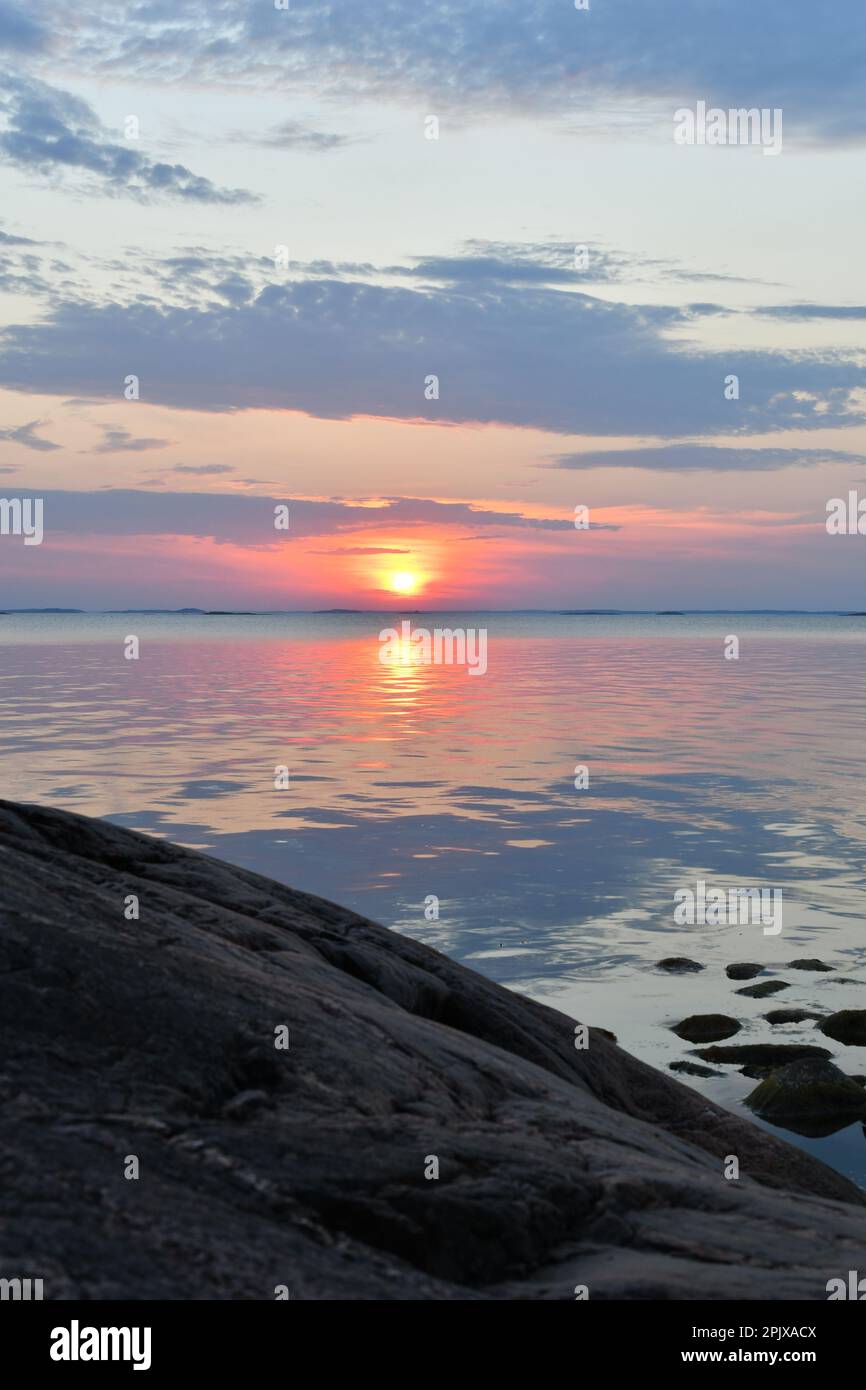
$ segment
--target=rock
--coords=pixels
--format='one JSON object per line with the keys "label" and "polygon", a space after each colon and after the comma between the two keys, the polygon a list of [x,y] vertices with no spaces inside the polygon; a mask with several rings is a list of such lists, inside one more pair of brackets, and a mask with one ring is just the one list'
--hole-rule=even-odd
{"label": "rock", "polygon": [[702,1065],[684,1060],[677,1060],[669,1064],[670,1069],[684,1074],[701,1077],[715,1077],[724,1076],[724,1073]]}
{"label": "rock", "polygon": [[750,979],[763,972],[764,966],[754,963],[737,963],[726,966],[726,973],[728,978],[736,980]]}
{"label": "rock", "polygon": [[[488,981],[429,948],[324,901],[227,864],[112,825],[39,807],[0,802],[0,973],[3,977],[0,1050],[0,1117],[0,1277],[45,1277],[45,1299],[273,1301],[275,1284],[286,1283],[292,1300],[573,1300],[575,1283],[587,1283],[593,1298],[824,1300],[827,1279],[859,1264],[866,1244],[866,1197],[852,1182],[806,1153],[626,1053],[593,1028],[588,1049],[575,1049],[575,1019]],[[141,899],[141,920],[126,921],[122,907],[129,892]],[[724,1181],[724,1159],[739,1155],[742,1181]],[[124,1180],[125,1155],[140,1159],[140,1180]],[[435,1157],[439,1180],[426,1180]]]}
{"label": "rock", "polygon": [[222,1113],[225,1117],[236,1120],[244,1120],[263,1106],[268,1105],[268,1095],[266,1091],[249,1089],[240,1093],[229,1101],[223,1106]]}
{"label": "rock", "polygon": [[803,1022],[809,1020],[819,1020],[823,1018],[823,1014],[801,1008],[780,1008],[768,1012],[763,1017],[773,1025],[778,1025]]}
{"label": "rock", "polygon": [[831,972],[834,968],[816,958],[802,958],[789,962],[789,968],[791,968],[808,971],[827,972]]}
{"label": "rock", "polygon": [[776,1123],[785,1125],[801,1133],[815,1135],[831,1133],[866,1113],[866,1096],[862,1087],[827,1060],[809,1059],[795,1061],[770,1073],[746,1099],[745,1103],[759,1115]]}
{"label": "rock", "polygon": [[833,1055],[826,1049],[813,1045],[758,1043],[750,1044],[719,1046],[718,1045],[695,1051],[695,1055],[707,1061],[721,1063],[741,1063],[754,1066],[780,1067],[784,1064],[808,1058],[828,1058]]}
{"label": "rock", "polygon": [[866,1010],[850,1009],[834,1013],[817,1024],[818,1029],[827,1036],[845,1044],[861,1046],[866,1045]]}
{"label": "rock", "polygon": [[663,969],[671,973],[688,973],[701,971],[706,967],[686,957],[669,957],[658,962],[658,968]]}
{"label": "rock", "polygon": [[773,980],[768,980],[755,985],[747,986],[734,992],[737,994],[753,998],[765,998],[789,987],[788,982]]}
{"label": "rock", "polygon": [[673,1027],[671,1031],[684,1040],[692,1042],[711,1042],[730,1037],[740,1030],[741,1024],[731,1017],[719,1014],[710,1014],[706,1015],[692,1015]]}

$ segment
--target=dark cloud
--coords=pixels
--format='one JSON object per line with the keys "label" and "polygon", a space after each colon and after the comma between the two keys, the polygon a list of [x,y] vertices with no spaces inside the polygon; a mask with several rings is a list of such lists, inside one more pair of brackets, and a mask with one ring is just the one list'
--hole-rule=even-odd
{"label": "dark cloud", "polygon": [[47,31],[33,16],[32,11],[34,7],[31,1],[29,14],[19,5],[6,0],[0,0],[0,51],[29,54],[41,52],[47,45]]}
{"label": "dark cloud", "polygon": [[135,6],[135,24],[127,23],[114,0],[76,0],[74,41],[86,60],[118,76],[189,78],[197,83],[269,81],[279,88],[358,100],[402,100],[444,115],[466,111],[507,116],[542,111],[611,129],[619,112],[627,112],[630,130],[660,119],[669,127],[673,109],[701,97],[710,105],[784,107],[786,130],[817,140],[843,141],[866,138],[866,109],[862,97],[866,34],[860,0],[841,0],[825,5],[807,0],[713,0],[686,6],[679,0],[592,0],[591,10],[580,13],[569,0],[464,0],[460,5],[412,0],[295,0],[285,12],[262,0],[243,0],[215,5],[212,0],[155,0]]}
{"label": "dark cloud", "polygon": [[121,452],[142,452],[167,447],[171,441],[159,438],[136,437],[124,429],[110,426],[102,426],[104,436],[102,442],[89,452],[99,454]]}
{"label": "dark cloud", "polygon": [[764,307],[756,311],[763,316],[804,321],[820,319],[860,321],[866,319],[866,306],[858,306],[807,304],[795,304]]}
{"label": "dark cloud", "polygon": [[[295,539],[335,536],[404,528],[449,527],[459,529],[493,525],[503,528],[544,532],[573,531],[573,519],[543,518],[477,507],[469,503],[444,503],[429,499],[394,498],[374,507],[333,500],[325,502],[291,498],[208,493],[155,492],[109,488],[98,491],[40,491],[53,533],[83,535],[170,535],[206,537],[225,543],[267,546],[290,543]],[[286,504],[290,507],[290,531],[275,533],[274,507]],[[593,529],[617,530],[617,526],[605,525]]]}
{"label": "dark cloud", "polygon": [[0,112],[6,124],[0,133],[0,155],[15,165],[44,173],[70,169],[88,176],[87,191],[128,195],[143,201],[175,198],[184,201],[229,205],[254,201],[252,194],[240,189],[223,189],[181,165],[153,161],[130,143],[123,145],[113,142],[87,103],[77,97],[29,77],[6,73],[0,91]]}
{"label": "dark cloud", "polygon": [[[487,422],[593,435],[651,435],[666,438],[856,424],[866,418],[856,399],[866,380],[861,363],[841,354],[749,350],[710,351],[676,342],[670,334],[689,318],[669,306],[635,306],[553,289],[468,284],[435,290],[322,279],[270,284],[248,303],[196,307],[62,302],[40,322],[10,326],[0,336],[0,384],[24,391],[121,399],[126,374],[140,377],[142,400],[162,405],[220,411],[259,408],[296,410],[333,420],[360,415],[457,423]],[[725,400],[725,379],[739,376],[740,399]],[[439,399],[425,399],[425,381],[439,377]]]}
{"label": "dark cloud", "polygon": [[[507,284],[529,286],[562,285],[577,287],[582,285],[651,279],[665,279],[688,282],[711,282],[752,283],[723,271],[715,273],[693,271],[673,262],[626,254],[598,243],[583,241],[570,242],[508,243],[470,239],[464,243],[461,255],[416,257],[412,266],[388,266],[383,273],[459,285]],[[712,306],[692,306],[706,313]]]}
{"label": "dark cloud", "polygon": [[585,470],[601,468],[631,468],[655,471],[772,471],[793,466],[812,466],[827,463],[866,464],[866,456],[832,449],[807,449],[771,447],[743,448],[681,443],[665,446],[553,455],[551,462],[539,466],[548,468],[570,470]]}
{"label": "dark cloud", "polygon": [[184,475],[215,475],[228,474],[234,472],[233,466],[216,464],[210,465],[187,465],[179,464],[174,466],[168,471]]}
{"label": "dark cloud", "polygon": [[49,422],[37,419],[17,427],[12,427],[0,429],[0,440],[17,443],[32,450],[42,452],[53,451],[59,449],[60,445],[37,436],[35,430]]}

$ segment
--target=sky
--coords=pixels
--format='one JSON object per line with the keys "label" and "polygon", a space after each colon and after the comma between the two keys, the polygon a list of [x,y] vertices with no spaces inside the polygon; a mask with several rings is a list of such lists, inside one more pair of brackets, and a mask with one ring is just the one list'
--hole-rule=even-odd
{"label": "sky", "polygon": [[[44,6],[0,0],[0,499],[43,499],[43,543],[0,534],[0,607],[317,609],[326,607],[529,608],[864,608],[864,536],[827,534],[827,503],[852,491],[866,499],[866,288],[863,265],[866,26],[855,0],[820,8],[811,0],[655,0],[501,0],[288,0],[161,0]],[[783,138],[775,155],[759,143],[679,143],[678,111],[765,110]]]}

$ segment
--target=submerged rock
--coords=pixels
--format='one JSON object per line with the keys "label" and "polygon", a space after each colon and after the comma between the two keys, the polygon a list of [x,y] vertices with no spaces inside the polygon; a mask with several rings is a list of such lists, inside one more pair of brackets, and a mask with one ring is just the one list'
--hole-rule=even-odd
{"label": "submerged rock", "polygon": [[768,980],[755,985],[748,986],[734,992],[738,994],[753,998],[765,998],[790,987],[787,982],[775,980]]}
{"label": "submerged rock", "polygon": [[710,1014],[706,1015],[692,1015],[670,1029],[682,1039],[692,1042],[712,1042],[732,1036],[741,1029],[741,1024],[736,1020],[728,1016],[719,1014]]}
{"label": "submerged rock", "polygon": [[793,1044],[756,1043],[738,1045],[712,1046],[695,1052],[695,1055],[707,1061],[722,1063],[740,1063],[757,1066],[779,1067],[787,1063],[808,1058],[828,1058],[832,1055],[828,1050],[818,1046]]}
{"label": "submerged rock", "polygon": [[789,988],[790,984],[785,981],[772,979],[762,981],[736,990],[735,994],[758,999],[769,997]]}
{"label": "submerged rock", "polygon": [[[0,802],[0,972],[4,983],[0,1021],[0,1277],[45,1276],[45,1299],[273,1300],[275,1284],[287,1284],[292,1300],[573,1300],[575,1283],[588,1284],[592,1298],[824,1299],[827,1279],[858,1264],[866,1247],[865,1195],[840,1173],[629,1054],[591,1028],[588,1048],[576,1048],[575,1019],[501,987],[430,948],[329,903],[220,861],[115,826],[39,807]],[[746,1182],[724,1180],[725,1157],[737,1153]],[[131,893],[141,901],[141,920],[126,920],[123,901]],[[124,1179],[125,1155],[140,1159],[140,1180]]]}
{"label": "submerged rock", "polygon": [[825,1015],[817,1012],[801,1008],[786,1008],[771,1010],[762,1017],[773,1025],[796,1023],[811,1020],[821,1020]]}
{"label": "submerged rock", "polygon": [[789,968],[807,971],[822,972],[832,972],[833,968],[817,958],[802,958],[789,962]]}
{"label": "submerged rock", "polygon": [[756,963],[736,963],[726,966],[726,973],[729,979],[740,980],[750,979],[763,972],[764,967]]}
{"label": "submerged rock", "polygon": [[669,957],[658,962],[658,968],[663,969],[671,973],[688,973],[701,971],[706,967],[688,958],[682,957]]}
{"label": "submerged rock", "polygon": [[858,1009],[849,1009],[837,1012],[822,1020],[817,1026],[825,1035],[845,1044],[861,1046],[866,1045],[866,1010]]}
{"label": "submerged rock", "polygon": [[677,1060],[669,1064],[670,1069],[680,1073],[700,1077],[717,1077],[724,1076],[724,1073],[702,1065],[684,1060]]}
{"label": "submerged rock", "polygon": [[784,1124],[800,1133],[817,1136],[834,1132],[866,1113],[866,1096],[862,1087],[828,1060],[808,1059],[795,1061],[770,1073],[746,1099],[745,1103],[758,1114],[776,1123]]}

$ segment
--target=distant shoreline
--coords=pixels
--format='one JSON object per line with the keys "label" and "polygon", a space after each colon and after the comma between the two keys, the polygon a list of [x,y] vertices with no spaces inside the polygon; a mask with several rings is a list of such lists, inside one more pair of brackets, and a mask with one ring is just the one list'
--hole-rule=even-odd
{"label": "distant shoreline", "polygon": [[0,616],[134,616],[245,617],[350,616],[410,614],[417,615],[449,613],[486,614],[503,616],[638,617],[742,616],[803,617],[866,617],[866,610],[849,610],[705,609],[630,610],[626,609],[576,609],[564,610],[556,608],[529,609],[455,608],[450,607],[357,609],[350,608],[270,610],[208,610],[188,607],[175,609],[151,608],[110,610],[46,607],[42,608],[11,608],[0,611]]}

